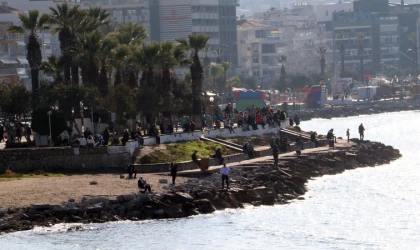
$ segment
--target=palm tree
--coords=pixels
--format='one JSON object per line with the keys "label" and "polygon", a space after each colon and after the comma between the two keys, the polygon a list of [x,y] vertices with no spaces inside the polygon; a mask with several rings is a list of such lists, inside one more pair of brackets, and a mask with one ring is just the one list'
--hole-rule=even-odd
{"label": "palm tree", "polygon": [[101,49],[101,41],[102,37],[99,32],[93,31],[95,32],[86,33],[79,35],[77,40],[72,49],[74,60],[80,65],[81,69],[82,76],[82,80],[84,84],[88,83],[94,85],[92,86],[97,86],[99,74],[98,65],[98,56]]}
{"label": "palm tree", "polygon": [[213,50],[213,54],[217,55],[216,62],[216,63],[221,64],[223,60],[222,60],[221,56],[222,57],[224,50],[223,50],[219,48],[217,48],[214,52]]}
{"label": "palm tree", "polygon": [[283,55],[281,55],[278,59],[279,64],[281,64],[280,79],[279,90],[283,84],[284,87],[285,86],[286,80],[286,75],[285,64],[287,60],[287,56]]}
{"label": "palm tree", "polygon": [[58,83],[62,81],[62,77],[61,72],[63,69],[63,58],[57,58],[56,56],[52,55],[47,58],[47,60],[42,62],[40,68],[45,74],[50,74],[54,75],[55,79],[54,80],[55,83]]}
{"label": "palm tree", "polygon": [[[127,59],[127,55],[128,57],[130,51],[129,46],[125,45],[121,45],[110,51],[110,60],[109,64],[116,70],[115,74],[114,78],[115,78],[114,82],[114,86],[116,86],[122,83],[121,69],[128,60]],[[132,51],[133,56],[136,55],[135,49],[134,51]]]}
{"label": "palm tree", "polygon": [[147,34],[145,29],[143,25],[136,23],[125,23],[117,26],[114,35],[118,42],[121,44],[131,45],[132,44],[139,45],[143,43],[144,39],[146,39],[148,35]]}
{"label": "palm tree", "polygon": [[321,74],[321,80],[325,79],[324,78],[325,70],[326,65],[325,54],[327,50],[327,47],[323,45],[321,45],[317,48],[317,52],[320,54],[321,58],[320,60]]}
{"label": "palm tree", "polygon": [[37,104],[38,97],[37,93],[39,88],[39,69],[42,62],[41,47],[39,43],[37,33],[43,30],[48,29],[47,25],[49,18],[47,14],[42,14],[37,10],[29,10],[28,14],[20,13],[19,12],[18,17],[21,22],[21,26],[15,25],[9,25],[8,31],[12,33],[18,33],[22,34],[26,32],[28,33],[27,54],[27,59],[29,63],[31,70],[32,83],[33,99],[33,104]]}
{"label": "palm tree", "polygon": [[223,68],[223,84],[219,87],[221,87],[221,91],[224,91],[226,87],[227,81],[227,75],[229,72],[231,68],[231,63],[229,62],[222,62],[221,65]]}
{"label": "palm tree", "polygon": [[102,96],[106,96],[108,93],[109,80],[108,77],[108,69],[110,66],[110,64],[112,53],[109,53],[114,50],[118,45],[116,40],[111,38],[112,37],[107,36],[101,41],[99,50],[98,59],[98,60],[100,64],[100,70],[98,83],[98,87],[100,92]]}
{"label": "palm tree", "polygon": [[209,64],[210,66],[210,58],[208,56],[208,51],[209,51],[211,47],[210,45],[206,45],[206,47],[204,49],[205,53],[204,64],[205,69]]}
{"label": "palm tree", "polygon": [[365,34],[363,33],[358,33],[356,36],[356,37],[359,41],[360,42],[359,47],[358,53],[360,58],[360,79],[363,84],[364,82],[364,67],[363,63],[364,47],[363,42],[365,38]]}
{"label": "palm tree", "polygon": [[150,44],[145,44],[140,48],[140,52],[141,56],[139,57],[140,61],[140,64],[143,68],[143,75],[146,79],[142,79],[146,84],[146,86],[150,88],[155,88],[155,75],[154,71],[159,61],[159,54],[161,49],[161,45],[156,42],[154,42]]}
{"label": "palm tree", "polygon": [[341,40],[340,45],[340,50],[341,64],[341,68],[340,77],[343,78],[344,76],[344,64],[345,48],[343,42],[344,34],[345,33],[341,32],[336,35],[336,38]]}
{"label": "palm tree", "polygon": [[70,82],[70,72],[71,62],[70,49],[73,43],[73,37],[72,33],[71,26],[77,18],[77,15],[79,15],[79,5],[70,5],[67,3],[63,3],[61,4],[57,4],[56,7],[49,7],[51,12],[49,15],[49,22],[54,26],[51,30],[52,35],[58,32],[58,36],[60,43],[60,47],[62,55],[64,67],[64,77],[65,83]]}
{"label": "palm tree", "polygon": [[190,66],[190,70],[192,81],[193,108],[192,113],[196,124],[196,128],[201,128],[201,109],[202,111],[201,103],[203,83],[203,74],[204,70],[199,57],[199,52],[205,48],[208,42],[210,37],[202,34],[191,34],[186,38],[175,39],[185,49],[191,51],[192,55],[192,60]]}

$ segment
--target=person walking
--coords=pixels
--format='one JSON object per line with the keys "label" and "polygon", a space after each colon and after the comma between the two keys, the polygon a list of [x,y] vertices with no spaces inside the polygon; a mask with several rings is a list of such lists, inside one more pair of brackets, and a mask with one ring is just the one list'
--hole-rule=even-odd
{"label": "person walking", "polygon": [[360,140],[363,140],[364,138],[364,133],[365,129],[362,123],[360,124],[358,130],[359,128],[359,132]]}
{"label": "person walking", "polygon": [[349,137],[350,139],[350,132],[348,128],[346,134],[347,138],[347,142],[350,142]]}
{"label": "person walking", "polygon": [[178,168],[178,164],[176,163],[171,162],[170,170],[172,178],[172,184],[175,185],[175,182],[177,174]]}
{"label": "person walking", "polygon": [[108,127],[106,127],[102,135],[103,143],[104,146],[108,146],[109,139],[110,135]]}
{"label": "person walking", "polygon": [[222,191],[224,188],[224,184],[226,181],[227,189],[229,189],[229,167],[228,169],[226,165],[224,162],[222,169],[221,167],[220,172],[222,176]]}

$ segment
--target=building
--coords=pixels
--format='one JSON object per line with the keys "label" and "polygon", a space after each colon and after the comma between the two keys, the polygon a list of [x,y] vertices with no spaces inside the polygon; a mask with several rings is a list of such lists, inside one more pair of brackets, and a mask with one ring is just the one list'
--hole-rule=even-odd
{"label": "building", "polygon": [[[150,33],[151,39],[156,41],[173,40],[181,37],[185,37],[189,34],[196,33],[202,33],[210,36],[209,43],[212,51],[218,48],[223,49],[223,60],[230,62],[235,66],[237,65],[237,49],[236,8],[239,3],[237,0],[179,0],[175,1],[171,0],[150,0],[150,21],[151,31]],[[209,52],[209,57],[214,61],[216,56]]]}

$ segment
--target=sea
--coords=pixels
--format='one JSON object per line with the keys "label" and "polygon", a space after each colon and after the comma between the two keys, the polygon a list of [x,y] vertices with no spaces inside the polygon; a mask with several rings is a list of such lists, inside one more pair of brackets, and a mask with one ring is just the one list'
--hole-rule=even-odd
{"label": "sea", "polygon": [[324,120],[322,119],[301,122],[302,129],[326,134],[332,127],[337,137],[345,137],[346,129],[350,129],[351,137],[357,137],[360,123],[365,127],[365,140],[380,141],[399,149],[404,157],[385,165],[352,170],[337,175],[320,177],[308,182],[308,191],[304,196],[305,200],[297,200],[285,205],[250,207],[243,209],[218,211],[213,214],[173,220],[156,220],[136,222],[123,222],[83,225],[85,231],[66,231],[72,225],[66,224],[55,225],[51,228],[37,228],[31,231],[13,233],[0,236],[0,250],[14,249],[185,249],[366,249],[420,249],[420,117],[420,112],[410,111]]}

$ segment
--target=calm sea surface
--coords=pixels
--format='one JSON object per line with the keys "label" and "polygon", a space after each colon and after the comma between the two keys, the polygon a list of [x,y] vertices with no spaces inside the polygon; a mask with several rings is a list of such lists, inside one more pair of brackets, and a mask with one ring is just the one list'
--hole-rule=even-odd
{"label": "calm sea surface", "polygon": [[345,136],[346,129],[350,128],[352,137],[357,137],[357,127],[362,121],[366,129],[364,139],[381,141],[402,150],[403,158],[384,166],[373,168],[358,169],[334,176],[327,176],[308,182],[309,190],[302,201],[296,201],[288,205],[268,207],[250,207],[246,209],[219,211],[214,214],[185,219],[166,221],[125,222],[105,224],[93,224],[86,227],[86,232],[66,232],[67,225],[57,225],[52,228],[9,234],[0,236],[0,250],[11,249],[410,249],[420,249],[420,128],[420,112],[401,112],[330,120],[315,120],[303,122],[302,128],[325,134],[332,127],[337,136]]}

